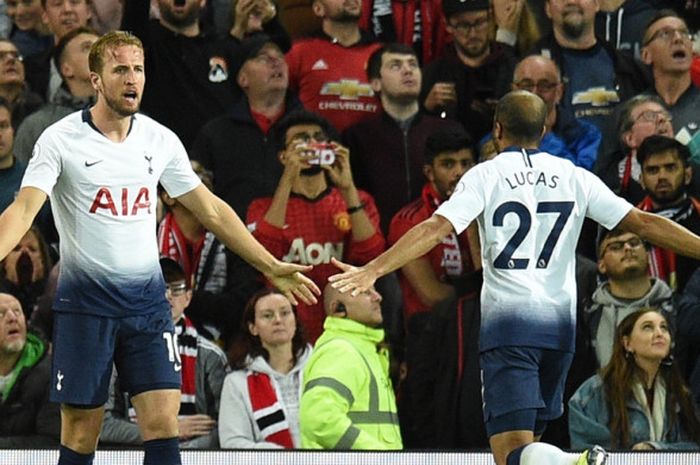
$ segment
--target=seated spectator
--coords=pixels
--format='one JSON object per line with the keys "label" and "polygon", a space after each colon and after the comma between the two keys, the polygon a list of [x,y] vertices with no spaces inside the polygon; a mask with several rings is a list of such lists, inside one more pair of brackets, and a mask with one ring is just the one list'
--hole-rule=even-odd
{"label": "seated spectator", "polygon": [[655,134],[673,138],[672,117],[659,98],[647,95],[636,95],[623,104],[617,122],[617,137],[621,149],[610,152],[602,151],[597,160],[594,171],[611,189],[631,203],[636,204],[640,202],[644,196],[644,192],[639,182],[641,174],[641,166],[636,158],[637,150],[643,141],[649,136]]}
{"label": "seated spectator", "polygon": [[[403,308],[405,327],[405,356],[407,375],[401,386],[399,408],[405,447],[431,447],[425,440],[424,421],[415,421],[413,416],[424,408],[427,400],[420,397],[416,391],[424,382],[413,373],[416,361],[428,358],[429,354],[421,353],[418,345],[422,334],[433,319],[432,310],[438,303],[456,296],[461,298],[468,294],[474,297],[481,283],[480,256],[477,227],[476,222],[458,236],[453,233],[425,255],[404,265],[400,270],[399,278],[404,302]],[[420,198],[402,208],[393,218],[389,230],[389,242],[394,243],[413,226],[430,217],[440,204],[451,195],[462,175],[476,164],[476,157],[471,138],[462,130],[437,132],[428,137],[425,148],[424,163],[424,174],[428,179]]]}
{"label": "seated spectator", "polygon": [[[173,259],[183,268],[188,286],[193,290],[192,299],[187,308],[187,316],[206,337],[221,341],[226,347],[239,328],[241,310],[248,298],[258,287],[255,274],[240,266],[241,260],[236,258],[211,232],[206,230],[193,213],[167,194],[163,189],[159,189],[159,196],[164,206],[165,214],[158,227],[158,244],[161,257],[167,257]],[[207,188],[211,189],[211,176],[198,162],[192,161],[192,167]]]}
{"label": "seated spectator", "polygon": [[54,47],[68,32],[81,27],[87,27],[92,15],[91,6],[93,0],[42,0],[43,13],[42,18],[52,34],[51,46],[42,53],[26,58],[25,62],[27,74],[27,81],[30,85],[32,90],[48,101],[51,101],[55,93],[60,86],[62,81],[59,71],[54,64],[53,55]]}
{"label": "seated spectator", "polygon": [[644,36],[644,46],[641,57],[645,64],[650,66],[653,76],[653,85],[650,91],[662,100],[672,116],[676,139],[686,145],[700,127],[700,114],[697,110],[700,106],[700,89],[692,84],[691,70],[693,55],[692,35],[685,21],[674,10],[662,9],[656,13],[647,26]]}
{"label": "seated spectator", "polygon": [[0,419],[0,448],[24,449],[29,448],[55,448],[59,446],[60,424],[59,404],[49,402],[49,384],[52,378],[51,371],[51,359],[46,345],[42,340],[27,330],[24,313],[19,301],[9,294],[0,293]]}
{"label": "seated spectator", "polygon": [[62,83],[48,103],[29,116],[18,126],[15,141],[15,154],[20,161],[27,162],[31,156],[36,140],[47,127],[73,112],[83,109],[95,101],[95,91],[91,84],[88,63],[88,56],[91,45],[100,37],[90,29],[82,27],[68,32],[58,43],[54,50],[54,64],[62,78]]}
{"label": "seated spectator", "polygon": [[[385,242],[379,226],[379,215],[372,196],[356,188],[351,171],[350,151],[335,141],[334,132],[329,122],[316,114],[305,111],[291,114],[278,123],[275,138],[280,161],[285,168],[273,197],[260,198],[253,201],[248,209],[247,222],[252,233],[274,256],[286,262],[315,265],[307,275],[320,287],[336,269],[331,263],[332,257],[355,264],[365,263],[383,252]],[[298,317],[308,335],[309,341],[315,341],[321,333],[325,316],[321,303],[310,305],[299,303]]]}
{"label": "seated spectator", "polygon": [[[654,307],[664,314],[671,324],[675,323],[675,311],[672,298],[672,291],[663,280],[652,278],[648,275],[648,247],[637,234],[617,229],[602,232],[599,249],[598,271],[607,278],[594,292],[589,305],[584,309],[582,322],[587,336],[584,341],[594,351],[599,367],[603,367],[608,363],[613,352],[614,335],[619,322],[630,314],[644,307]],[[577,347],[577,352],[583,351],[583,347]]]}
{"label": "seated spectator", "polygon": [[290,88],[297,92],[302,103],[307,110],[318,113],[331,122],[335,129],[341,133],[352,125],[368,119],[380,112],[379,101],[368,81],[366,73],[367,62],[370,56],[380,45],[369,32],[361,31],[359,24],[362,6],[360,1],[328,0],[313,0],[312,9],[315,15],[321,18],[321,30],[315,34],[295,41],[286,56],[286,61],[289,66]]}
{"label": "seated spectator", "polygon": [[305,341],[302,328],[297,321],[296,312],[286,297],[276,289],[264,289],[255,293],[245,307],[239,338],[230,351],[230,362],[234,370],[226,377],[221,395],[218,426],[221,447],[249,449],[260,448],[297,448],[301,446],[299,423],[299,407],[302,388],[302,372],[312,349]]}
{"label": "seated spectator", "polygon": [[43,53],[53,45],[53,39],[47,26],[42,19],[43,9],[41,0],[7,0],[7,15],[12,22],[12,28],[8,38],[17,46],[19,51],[23,56],[28,57]]}
{"label": "seated spectator", "polygon": [[423,155],[426,139],[438,130],[461,129],[460,124],[453,121],[447,121],[420,112],[419,94],[421,86],[422,74],[415,51],[410,46],[403,44],[386,44],[370,56],[367,68],[367,75],[373,90],[379,95],[382,106],[382,113],[351,127],[343,135],[343,139],[350,149],[353,159],[353,176],[360,188],[372,192],[380,212],[382,231],[387,232],[391,220],[397,211],[420,196],[425,181]]}
{"label": "seated spectator", "polygon": [[342,294],[329,284],[324,289],[324,310],[328,316],[324,323],[324,330],[304,370],[304,383],[300,412],[302,447],[311,449],[396,450],[403,448],[392,381],[389,376],[389,354],[383,343],[385,334],[382,326],[381,295],[372,287],[354,297],[350,292]]}
{"label": "seated spectator", "polygon": [[[663,136],[652,135],[645,139],[638,150],[637,159],[642,168],[640,181],[647,194],[638,206],[642,210],[652,212],[673,220],[696,234],[700,233],[700,201],[688,191],[693,178],[693,168],[690,164],[690,154],[687,147],[675,139]],[[667,282],[672,289],[682,292],[694,271],[699,267],[700,261],[677,254],[670,250],[652,246],[649,252],[651,275]]]}
{"label": "seated spectator", "polygon": [[640,450],[673,449],[683,450],[700,449],[700,426],[689,391],[682,379],[671,357],[672,337],[667,319],[654,308],[647,307],[636,311],[624,318],[615,332],[613,351],[609,364],[581,386],[569,402],[569,423],[572,449],[584,449],[595,443],[607,448]]}
{"label": "seated spectator", "polygon": [[[178,418],[180,448],[210,449],[219,447],[217,423],[221,390],[228,368],[225,354],[213,343],[198,334],[197,330],[184,313],[192,297],[192,293],[186,281],[184,272],[177,262],[167,258],[162,258],[160,264],[166,284],[166,295],[171,307],[171,312],[178,343],[176,355],[182,366],[181,402]],[[128,445],[142,444],[143,440],[140,434],[135,411],[130,403],[128,393],[122,391],[116,369],[112,373],[109,398],[105,406],[105,414],[100,441],[111,444]]]}
{"label": "seated spectator", "polygon": [[560,70],[554,61],[547,57],[536,55],[530,55],[519,62],[513,74],[512,88],[526,90],[535,93],[542,98],[547,106],[548,114],[545,122],[546,132],[541,141],[540,149],[554,155],[571,160],[575,165],[592,170],[597,157],[598,150],[601,140],[601,132],[595,125],[582,119],[576,119],[570,109],[560,105],[565,85],[562,81]]}
{"label": "seated spectator", "polygon": [[35,304],[44,291],[49,273],[53,265],[49,252],[49,248],[37,226],[32,226],[19,243],[0,263],[0,292],[5,292],[13,295],[20,301],[24,310],[26,320],[29,321]]}
{"label": "seated spectator", "polygon": [[[504,15],[494,18],[489,0],[462,1],[458,0],[443,0],[442,7],[447,30],[453,37],[453,42],[446,47],[444,55],[425,67],[420,100],[427,113],[460,122],[475,140],[479,140],[491,130],[496,101],[508,91],[516,60],[514,49],[494,40],[492,36],[492,29],[495,19],[501,19]],[[513,23],[517,24],[522,8],[516,10],[512,16]],[[514,5],[518,4],[522,6],[523,2],[508,2]],[[509,30],[517,29],[511,25]]]}
{"label": "seated spectator", "polygon": [[25,67],[23,63],[23,57],[19,52],[17,48],[11,41],[4,39],[0,39],[0,95],[8,104],[12,114],[12,122],[13,128],[17,128],[20,123],[30,114],[37,110],[43,103],[42,97],[31,91],[25,80]]}

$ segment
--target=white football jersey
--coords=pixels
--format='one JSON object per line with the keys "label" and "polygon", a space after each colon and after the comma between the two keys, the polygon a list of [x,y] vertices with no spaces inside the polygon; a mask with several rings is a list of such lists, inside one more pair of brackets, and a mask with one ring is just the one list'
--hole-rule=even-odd
{"label": "white football jersey", "polygon": [[445,217],[459,234],[476,218],[479,226],[484,278],[482,290],[481,350],[514,345],[574,351],[576,290],[575,273],[575,251],[584,218],[589,217],[609,229],[615,228],[633,206],[617,196],[596,176],[564,159],[545,153],[521,150],[503,152],[493,159],[475,166],[463,176],[451,197],[437,209],[436,214]]}
{"label": "white football jersey", "polygon": [[200,180],[192,169],[184,147],[173,132],[142,114],[133,115],[129,134],[122,143],[112,142],[93,125],[89,109],[69,115],[46,129],[37,141],[21,187],[33,186],[48,194],[60,239],[61,266],[54,309],[61,311],[70,311],[108,316],[121,316],[147,310],[164,300],[164,284],[158,260],[159,256],[156,239],[156,218],[157,188],[159,181],[173,198],[186,193],[199,186]]}

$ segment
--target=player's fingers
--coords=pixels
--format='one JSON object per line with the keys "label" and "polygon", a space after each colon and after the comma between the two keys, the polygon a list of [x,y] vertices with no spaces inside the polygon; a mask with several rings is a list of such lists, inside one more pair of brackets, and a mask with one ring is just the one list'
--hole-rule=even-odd
{"label": "player's fingers", "polygon": [[[342,271],[345,272],[353,270],[356,267],[354,267],[339,260],[334,257],[331,258],[331,263]],[[341,274],[332,275],[329,279],[331,282],[335,280],[340,279]]]}

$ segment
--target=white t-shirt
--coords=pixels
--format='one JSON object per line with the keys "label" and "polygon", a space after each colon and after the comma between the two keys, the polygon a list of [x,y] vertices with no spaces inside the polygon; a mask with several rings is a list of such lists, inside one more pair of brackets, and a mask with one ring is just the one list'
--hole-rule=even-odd
{"label": "white t-shirt", "polygon": [[89,110],[69,115],[46,129],[37,141],[21,186],[32,186],[48,194],[60,239],[61,265],[55,304],[55,310],[111,316],[121,316],[148,311],[164,300],[164,284],[159,265],[156,235],[156,217],[157,187],[159,180],[170,196],[177,197],[190,191],[201,183],[192,169],[184,147],[173,132],[142,114],[134,115],[128,137],[121,143],[112,142],[93,125]]}
{"label": "white t-shirt", "polygon": [[584,218],[588,216],[610,230],[614,228],[632,208],[629,203],[613,194],[596,176],[566,160],[547,154],[523,151],[505,151],[492,160],[478,165],[464,174],[451,198],[442,204],[435,213],[446,218],[459,234],[476,218],[479,226],[484,278],[481,303],[482,309],[480,343],[482,351],[501,346],[525,346],[574,351],[576,293],[575,270],[575,250]]}

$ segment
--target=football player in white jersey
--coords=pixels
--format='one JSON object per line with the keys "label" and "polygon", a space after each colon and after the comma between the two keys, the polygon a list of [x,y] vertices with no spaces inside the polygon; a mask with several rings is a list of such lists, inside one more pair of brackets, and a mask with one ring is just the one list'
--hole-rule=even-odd
{"label": "football player in white jersey", "polygon": [[155,217],[156,188],[159,182],[226,245],[259,270],[293,302],[315,303],[318,287],[301,273],[311,268],[278,261],[256,241],[230,207],[204,187],[192,171],[184,148],[173,132],[138,112],[145,81],[143,45],[137,37],[117,30],[102,37],[93,45],[89,57],[91,80],[98,97],[94,107],[70,115],[48,128],[37,142],[17,199],[0,215],[0,260],[6,256],[28,229],[38,211],[50,194],[61,246],[61,268],[56,297],[51,399],[62,404],[62,426],[59,465],[91,465],[101,428],[112,360],[118,367],[120,378],[125,375],[144,441],[144,465],[180,465],[178,445],[178,424],[180,364],[163,278],[159,271]]}
{"label": "football player in white jersey", "polygon": [[610,229],[617,226],[637,234],[645,240],[693,257],[700,257],[700,238],[667,219],[640,211],[612,193],[595,175],[564,160],[539,151],[538,147],[545,128],[546,106],[539,97],[526,91],[513,91],[499,101],[494,119],[493,136],[500,153],[494,159],[475,166],[463,176],[453,195],[428,219],[412,228],[391,248],[364,266],[357,268],[335,261],[343,272],[329,279],[337,289],[356,294],[370,288],[376,279],[425,254],[454,230],[458,235],[476,218],[479,226],[484,274],[481,303],[482,309],[480,352],[484,394],[484,418],[496,465],[599,465],[605,462],[607,453],[597,446],[580,454],[567,454],[553,446],[536,442],[544,430],[547,422],[563,414],[563,386],[573,353],[575,321],[575,250],[584,217],[589,217]]}

